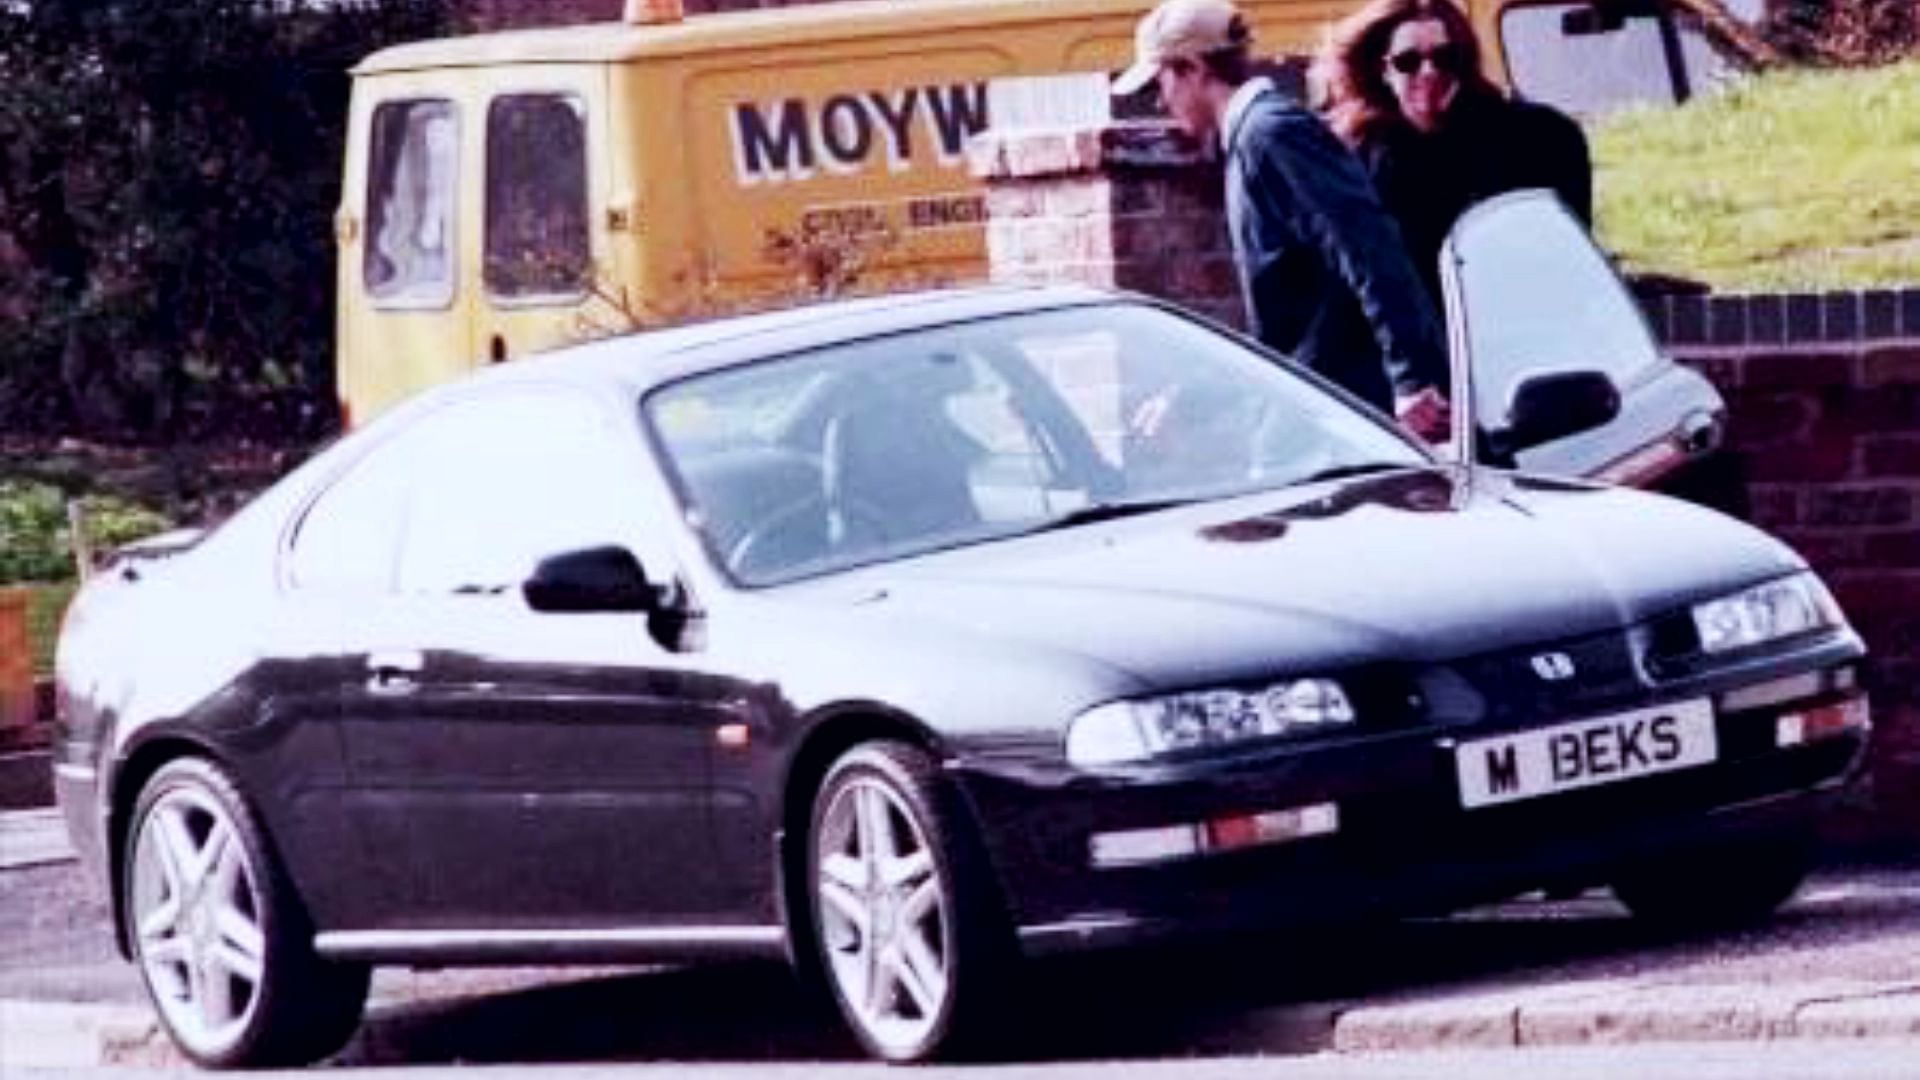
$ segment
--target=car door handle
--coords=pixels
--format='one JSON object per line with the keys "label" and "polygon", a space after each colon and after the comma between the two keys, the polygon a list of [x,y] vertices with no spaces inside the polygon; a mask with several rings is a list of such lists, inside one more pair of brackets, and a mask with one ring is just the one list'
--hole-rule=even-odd
{"label": "car door handle", "polygon": [[367,685],[369,691],[376,694],[393,694],[409,692],[417,687],[416,679],[423,667],[423,656],[416,650],[394,650],[370,654],[367,663],[368,674]]}

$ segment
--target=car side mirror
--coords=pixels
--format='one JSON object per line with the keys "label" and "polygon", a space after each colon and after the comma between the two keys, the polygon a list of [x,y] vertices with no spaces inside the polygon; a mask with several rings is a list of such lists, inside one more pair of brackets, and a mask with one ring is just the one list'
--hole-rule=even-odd
{"label": "car side mirror", "polygon": [[1508,407],[1508,425],[1489,436],[1499,454],[1508,455],[1554,440],[1600,427],[1614,420],[1621,411],[1621,394],[1610,378],[1599,371],[1575,371],[1533,375],[1523,380],[1514,390]]}
{"label": "car side mirror", "polygon": [[541,560],[521,588],[528,604],[535,611],[554,613],[615,612],[652,612],[657,605],[657,595],[637,558],[623,546],[601,546],[562,553]]}

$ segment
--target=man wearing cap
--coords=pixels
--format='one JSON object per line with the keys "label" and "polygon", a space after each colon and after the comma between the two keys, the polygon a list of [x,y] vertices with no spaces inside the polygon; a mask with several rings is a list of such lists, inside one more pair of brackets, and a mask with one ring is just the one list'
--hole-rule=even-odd
{"label": "man wearing cap", "polygon": [[1155,82],[1166,111],[1191,135],[1203,141],[1218,139],[1225,156],[1226,210],[1250,328],[1260,339],[1382,409],[1391,411],[1409,428],[1432,440],[1447,435],[1446,354],[1441,324],[1408,258],[1397,226],[1379,202],[1361,165],[1318,117],[1279,91],[1268,79],[1251,77],[1251,33],[1231,0],[1166,0],[1141,20],[1136,32],[1136,61],[1112,84],[1115,95],[1132,94]]}

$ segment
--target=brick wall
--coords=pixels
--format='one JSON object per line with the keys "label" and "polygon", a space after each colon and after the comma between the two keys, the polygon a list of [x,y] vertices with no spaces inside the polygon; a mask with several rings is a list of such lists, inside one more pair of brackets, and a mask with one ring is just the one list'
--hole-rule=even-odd
{"label": "brick wall", "polygon": [[1821,571],[1874,651],[1870,680],[1878,722],[1873,799],[1884,823],[1908,835],[1920,836],[1920,289],[1892,292],[1648,298],[1649,317],[1677,357],[1707,373],[1729,401],[1729,439],[1744,463],[1755,522],[1788,542]]}
{"label": "brick wall", "polygon": [[[1678,358],[1706,372],[1729,400],[1731,445],[1743,460],[1757,523],[1797,547],[1830,582],[1875,654],[1869,677],[1878,721],[1869,817],[1854,835],[1864,840],[1920,838],[1920,289],[1855,293],[1736,296],[1664,295],[1643,297],[1650,321]],[[1219,180],[1191,143],[1152,123],[1117,125],[1099,131],[996,133],[975,140],[970,165],[988,183],[989,251],[993,278],[1014,281],[1077,281],[1144,291],[1234,321],[1241,311],[1222,219]]]}

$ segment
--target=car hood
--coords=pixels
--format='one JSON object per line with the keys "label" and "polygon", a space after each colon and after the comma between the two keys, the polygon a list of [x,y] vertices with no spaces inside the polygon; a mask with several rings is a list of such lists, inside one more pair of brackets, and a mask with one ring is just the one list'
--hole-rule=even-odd
{"label": "car hood", "polygon": [[1203,681],[1274,665],[1279,657],[1305,668],[1383,660],[1440,661],[1626,626],[1694,601],[1798,569],[1805,565],[1780,543],[1737,521],[1677,500],[1631,491],[1470,470],[1423,469],[1200,506],[976,546],[869,570],[858,575],[857,605],[901,630],[933,624],[1003,642],[1070,651],[1154,683]]}

